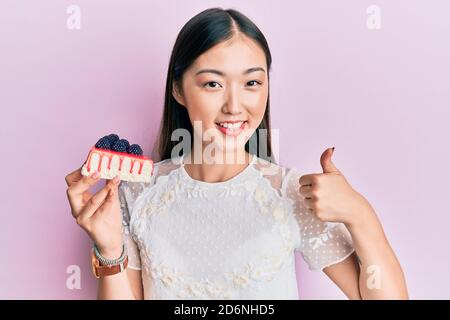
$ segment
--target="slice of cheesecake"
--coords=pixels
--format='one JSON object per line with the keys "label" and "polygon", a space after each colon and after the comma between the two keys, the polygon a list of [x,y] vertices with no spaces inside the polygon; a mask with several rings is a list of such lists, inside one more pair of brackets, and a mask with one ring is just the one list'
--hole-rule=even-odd
{"label": "slice of cheesecake", "polygon": [[[107,141],[106,137],[100,139],[96,146],[92,147],[85,162],[82,167],[81,173],[85,176],[88,176],[95,171],[100,172],[100,178],[107,179],[112,179],[117,176],[119,176],[121,180],[135,182],[149,182],[153,173],[153,162],[151,159],[140,154],[110,150],[102,139]],[[141,154],[142,152],[139,146],[138,148]],[[114,150],[114,144],[111,144]],[[115,148],[120,150],[120,148]]]}

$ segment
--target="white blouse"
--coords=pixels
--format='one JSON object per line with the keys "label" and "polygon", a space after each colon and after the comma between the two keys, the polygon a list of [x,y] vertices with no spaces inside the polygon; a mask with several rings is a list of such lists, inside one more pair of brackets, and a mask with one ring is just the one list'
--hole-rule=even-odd
{"label": "white blouse", "polygon": [[118,188],[123,217],[123,233],[129,256],[129,268],[141,270],[145,299],[298,299],[294,252],[299,251],[311,270],[318,270],[347,258],[354,250],[350,234],[343,223],[322,222],[306,209],[302,196],[299,192],[299,178],[301,174],[295,169],[288,169],[252,155],[251,164],[234,177],[224,182],[210,183],[192,179],[184,168],[183,156],[165,160],[155,163],[154,174],[149,183],[123,181]]}

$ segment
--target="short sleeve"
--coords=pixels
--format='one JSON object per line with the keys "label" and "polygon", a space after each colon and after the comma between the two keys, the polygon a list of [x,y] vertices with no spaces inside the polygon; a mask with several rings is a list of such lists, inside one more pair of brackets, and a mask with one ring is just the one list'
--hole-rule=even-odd
{"label": "short sleeve", "polygon": [[322,270],[326,267],[344,260],[354,252],[353,242],[350,234],[346,227],[343,223],[329,222],[324,222],[317,218],[314,213],[308,210],[304,201],[304,196],[300,194],[299,189],[300,188],[299,179],[301,175],[297,169],[293,168],[288,172],[283,180],[283,192],[288,198],[292,200],[294,215],[299,227],[300,241],[296,248],[301,254],[308,265],[310,270]]}
{"label": "short sleeve", "polygon": [[140,252],[137,244],[134,240],[130,232],[130,213],[135,200],[138,194],[137,186],[132,186],[137,183],[122,181],[119,186],[118,193],[121,207],[122,217],[122,226],[123,240],[127,249],[128,255],[128,268],[136,270],[141,270],[141,265]]}

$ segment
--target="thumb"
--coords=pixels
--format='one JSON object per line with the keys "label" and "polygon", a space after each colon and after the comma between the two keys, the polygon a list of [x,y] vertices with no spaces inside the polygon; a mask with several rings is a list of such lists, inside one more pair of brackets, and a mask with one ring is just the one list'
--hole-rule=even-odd
{"label": "thumb", "polygon": [[116,184],[112,183],[105,200],[102,205],[101,207],[101,211],[107,214],[112,214],[115,212],[116,208],[120,208],[120,202],[118,196],[118,187]]}
{"label": "thumb", "polygon": [[323,173],[330,173],[335,172],[340,173],[339,169],[335,166],[331,159],[332,156],[335,148],[334,147],[332,148],[327,148],[322,154],[320,158],[320,162],[323,170]]}
{"label": "thumb", "polygon": [[119,200],[119,185],[121,181],[120,180],[116,183],[112,181],[111,183],[111,187],[109,195],[110,196],[110,200],[112,200],[112,202],[118,202]]}

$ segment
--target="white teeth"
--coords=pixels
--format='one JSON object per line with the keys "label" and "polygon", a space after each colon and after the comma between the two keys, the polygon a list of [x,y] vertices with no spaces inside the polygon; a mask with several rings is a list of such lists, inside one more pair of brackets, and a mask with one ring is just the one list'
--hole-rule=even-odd
{"label": "white teeth", "polygon": [[239,122],[235,123],[219,123],[220,126],[230,129],[236,129],[240,128],[243,123],[244,122]]}

